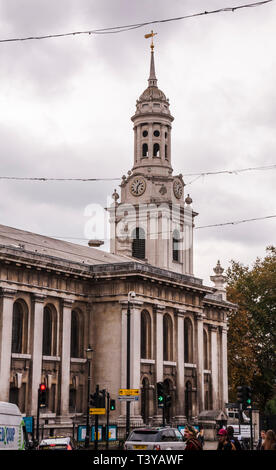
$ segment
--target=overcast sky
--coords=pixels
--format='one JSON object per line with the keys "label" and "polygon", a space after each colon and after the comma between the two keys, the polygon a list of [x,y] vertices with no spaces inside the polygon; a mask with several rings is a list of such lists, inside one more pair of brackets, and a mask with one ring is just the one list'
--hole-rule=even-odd
{"label": "overcast sky", "polygon": [[[150,44],[143,36],[153,28],[158,34],[155,40],[155,64],[159,88],[169,97],[171,112],[174,117],[172,136],[172,163],[174,174],[245,168],[275,164],[276,132],[276,92],[275,23],[276,1],[264,6],[154,25],[119,34],[101,35],[82,35],[43,40],[0,43],[0,142],[1,176],[119,178],[133,167],[133,127],[130,117],[134,114],[136,100],[146,87],[149,74]],[[0,0],[0,39],[80,31],[170,18],[251,2],[246,0],[60,0]],[[119,182],[25,182],[0,180],[2,196],[0,202],[1,224],[15,227],[80,243],[84,237],[87,220],[85,209],[90,203],[99,203],[104,207]],[[185,177],[186,190],[192,197],[194,210],[199,213],[196,222],[197,226],[275,215],[275,170],[247,172],[236,175],[206,176],[188,184],[194,177]],[[210,285],[209,277],[218,259],[226,269],[231,258],[250,265],[257,256],[264,257],[266,246],[275,243],[276,218],[239,225],[195,230],[195,274]]]}

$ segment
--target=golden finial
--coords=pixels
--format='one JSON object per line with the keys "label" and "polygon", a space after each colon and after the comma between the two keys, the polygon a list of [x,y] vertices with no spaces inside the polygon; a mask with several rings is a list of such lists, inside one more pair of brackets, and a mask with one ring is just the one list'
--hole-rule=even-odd
{"label": "golden finial", "polygon": [[153,52],[154,47],[153,38],[153,36],[157,35],[159,33],[154,33],[152,29],[151,33],[145,35],[144,37],[146,38],[150,38],[150,37],[152,38],[151,42],[151,46],[150,46]]}

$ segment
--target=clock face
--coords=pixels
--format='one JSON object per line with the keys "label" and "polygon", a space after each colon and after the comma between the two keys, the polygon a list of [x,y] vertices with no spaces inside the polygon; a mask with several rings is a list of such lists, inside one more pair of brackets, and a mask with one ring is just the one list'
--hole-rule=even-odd
{"label": "clock face", "polygon": [[130,185],[130,190],[131,194],[135,196],[139,196],[143,194],[146,188],[146,182],[144,178],[142,177],[135,177],[132,181]]}
{"label": "clock face", "polygon": [[180,180],[175,180],[173,184],[173,189],[175,197],[179,199],[182,197],[183,193],[183,186]]}

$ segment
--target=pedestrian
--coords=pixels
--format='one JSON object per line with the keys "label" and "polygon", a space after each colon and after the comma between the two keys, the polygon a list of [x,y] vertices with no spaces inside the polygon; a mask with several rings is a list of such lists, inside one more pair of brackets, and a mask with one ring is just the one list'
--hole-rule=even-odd
{"label": "pedestrian", "polygon": [[184,430],[184,437],[186,440],[186,445],[185,450],[195,451],[199,450],[202,450],[202,446],[200,442],[197,437],[197,431],[190,425],[186,425],[185,429]]}
{"label": "pedestrian", "polygon": [[226,429],[220,429],[218,433],[219,439],[217,450],[222,451],[227,451],[236,450],[235,446],[234,445],[230,440]]}
{"label": "pedestrian", "polygon": [[266,432],[263,430],[261,430],[260,437],[257,444],[256,449],[257,450],[264,450],[263,446],[265,441]]}
{"label": "pedestrian", "polygon": [[232,426],[228,426],[227,429],[227,431],[228,437],[231,442],[235,447],[235,450],[242,450],[242,449],[241,445],[239,441],[234,435],[234,428]]}
{"label": "pedestrian", "polygon": [[201,444],[203,450],[204,444],[204,431],[202,426],[201,426],[199,431],[197,435],[197,437]]}
{"label": "pedestrian", "polygon": [[264,442],[263,447],[264,450],[276,450],[276,435],[274,431],[272,430],[268,430],[266,433]]}

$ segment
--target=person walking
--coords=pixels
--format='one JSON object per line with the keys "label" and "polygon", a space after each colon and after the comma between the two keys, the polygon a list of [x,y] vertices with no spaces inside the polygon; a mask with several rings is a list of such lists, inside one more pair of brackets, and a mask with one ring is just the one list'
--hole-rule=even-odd
{"label": "person walking", "polygon": [[263,430],[261,430],[260,437],[257,444],[256,449],[257,450],[264,450],[263,447],[266,435],[266,432]]}
{"label": "person walking", "polygon": [[226,429],[220,429],[218,433],[219,439],[217,450],[222,451],[229,451],[236,450],[235,446],[234,445],[230,440]]}
{"label": "person walking", "polygon": [[263,446],[263,450],[276,450],[276,435],[274,431],[272,430],[268,430],[266,433],[264,442]]}
{"label": "person walking", "polygon": [[241,445],[239,441],[234,435],[234,428],[232,426],[228,426],[227,429],[227,431],[228,437],[231,443],[235,446],[235,450],[242,450],[242,449]]}
{"label": "person walking", "polygon": [[203,427],[200,427],[200,429],[197,435],[197,437],[200,443],[201,443],[202,448],[203,450],[204,444],[204,432]]}
{"label": "person walking", "polygon": [[197,437],[197,431],[190,425],[186,425],[185,429],[184,430],[184,437],[186,440],[186,445],[185,450],[190,451],[195,451],[202,450],[202,446],[200,442]]}

